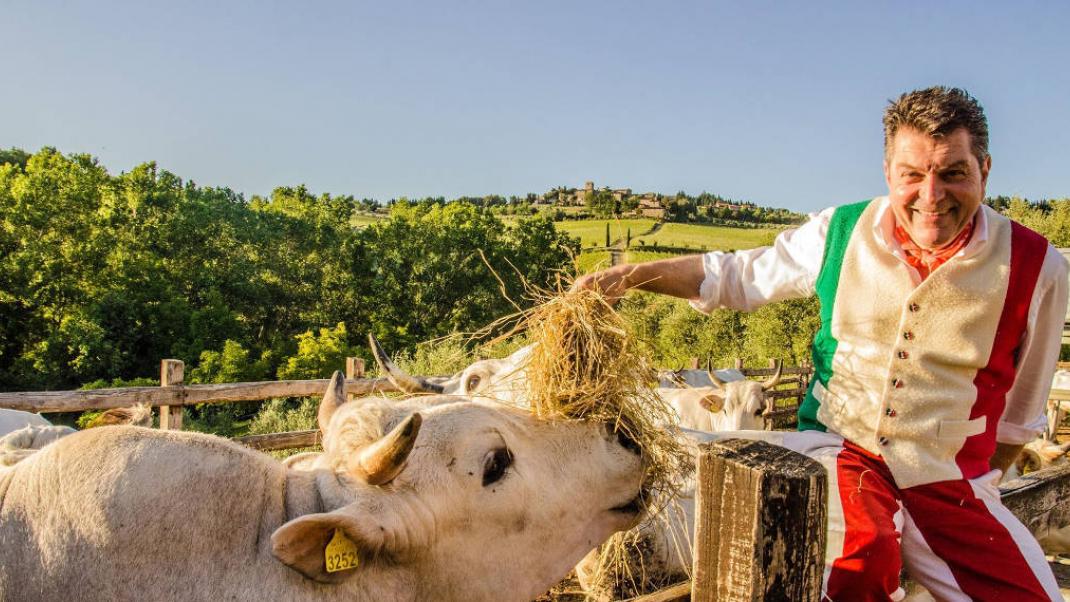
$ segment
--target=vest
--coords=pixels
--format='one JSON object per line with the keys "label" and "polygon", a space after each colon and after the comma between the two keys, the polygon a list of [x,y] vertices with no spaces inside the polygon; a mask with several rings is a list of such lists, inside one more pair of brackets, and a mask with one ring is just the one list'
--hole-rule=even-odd
{"label": "vest", "polygon": [[821,304],[821,325],[813,344],[814,378],[799,411],[799,430],[831,430],[870,452],[883,457],[900,488],[941,481],[977,477],[987,472],[1008,390],[1014,382],[1017,350],[1025,332],[1032,295],[1049,243],[1042,237],[985,206],[989,239],[971,255],[953,257],[915,287],[909,267],[879,242],[875,226],[883,198],[837,208],[829,225],[823,262],[815,287]]}

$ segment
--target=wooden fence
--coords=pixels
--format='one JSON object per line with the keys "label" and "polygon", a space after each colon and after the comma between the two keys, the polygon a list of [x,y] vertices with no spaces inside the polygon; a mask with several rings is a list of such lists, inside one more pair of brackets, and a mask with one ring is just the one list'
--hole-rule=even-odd
{"label": "wooden fence", "polygon": [[[0,393],[0,407],[42,413],[112,409],[144,403],[159,408],[160,429],[181,430],[184,406],[206,403],[224,403],[263,400],[276,397],[321,396],[326,389],[329,379],[294,380],[188,385],[184,383],[184,364],[181,360],[167,359],[161,361],[161,386],[65,391]],[[811,369],[807,367],[784,367],[780,388],[769,393],[769,397],[777,400],[778,407],[767,419],[767,428],[782,428],[793,423],[796,405],[808,386]],[[270,451],[314,446],[320,443],[320,433],[316,430],[309,430],[238,437],[237,441],[259,450]],[[365,378],[362,358],[346,358],[346,391],[351,397],[381,392],[399,392],[398,388],[385,378]],[[772,364],[767,368],[744,368],[740,359],[735,366],[748,377],[766,377],[774,373],[775,368]],[[692,363],[696,367],[699,361],[693,358]]]}
{"label": "wooden fence", "polygon": [[[191,385],[184,384],[184,365],[180,360],[166,359],[161,361],[161,385],[157,387],[135,387],[88,390],[0,393],[0,407],[35,412],[68,412],[126,407],[136,404],[147,404],[160,409],[160,429],[178,430],[182,428],[183,407],[203,403],[224,403],[261,400],[278,397],[322,396],[328,385],[329,379],[293,380]],[[236,440],[257,449],[274,450],[313,446],[320,442],[319,431],[311,430],[240,437]],[[385,378],[364,378],[364,361],[359,358],[346,358],[346,390],[349,395],[366,395],[378,392],[395,392],[400,391]]]}

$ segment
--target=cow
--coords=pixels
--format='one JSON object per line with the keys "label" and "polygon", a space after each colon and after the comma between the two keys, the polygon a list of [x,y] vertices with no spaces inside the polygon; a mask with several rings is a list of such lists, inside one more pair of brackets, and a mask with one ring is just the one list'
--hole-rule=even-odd
{"label": "cow", "polygon": [[450,378],[428,378],[409,375],[399,368],[382,348],[374,335],[369,334],[369,345],[382,374],[401,391],[408,393],[425,393],[468,396],[477,399],[500,402],[520,407],[527,407],[526,364],[532,349],[532,345],[524,346],[505,358],[477,360]]}
{"label": "cow", "polygon": [[[8,433],[0,437],[0,466],[11,466],[30,456],[38,450],[77,431],[70,427],[52,424],[43,419]],[[139,404],[128,408],[117,408],[104,411],[89,422],[86,428],[94,428],[103,426],[129,424],[136,426],[151,426],[152,421],[151,406]],[[39,416],[34,413],[29,416]]]}
{"label": "cow", "polygon": [[[646,592],[654,588],[688,578],[690,573],[695,493],[694,474],[680,475],[679,493],[671,499],[653,501],[652,506],[658,510],[645,518],[641,524],[627,534],[617,535],[627,542],[627,555],[619,569],[630,574],[609,574],[602,570],[600,557],[605,549],[594,549],[574,568],[581,586],[589,597],[601,600],[619,599]],[[778,364],[774,374],[764,382],[750,381],[738,370],[721,370],[717,371],[683,370],[662,374],[657,391],[676,411],[680,418],[680,426],[697,431],[710,431],[715,423],[723,431],[745,428],[761,429],[769,407],[765,392],[779,383],[783,368]],[[396,366],[374,338],[370,336],[369,341],[380,370],[399,388],[412,393],[458,391],[523,407],[527,405],[525,361],[530,354],[530,345],[501,360],[480,360],[450,379],[437,381],[408,375]],[[314,465],[318,460],[314,452],[286,461],[298,466]],[[697,453],[691,437],[682,441]]]}
{"label": "cow", "polygon": [[778,360],[774,374],[761,383],[749,380],[737,369],[716,370],[680,370],[660,374],[658,394],[673,407],[680,419],[680,427],[706,432],[749,430],[763,430],[766,418],[773,409],[772,400],[767,394],[781,381],[782,365]]}
{"label": "cow", "polygon": [[48,426],[52,424],[39,414],[17,410],[4,408],[0,408],[0,436],[4,435],[27,426]]}
{"label": "cow", "polygon": [[120,426],[78,432],[60,440],[13,467],[0,470],[0,601],[140,599],[144,600],[529,600],[557,581],[590,549],[614,532],[635,526],[643,503],[643,462],[631,443],[601,423],[541,421],[525,411],[461,397],[394,400],[372,397],[345,403],[344,378],[336,372],[320,405],[318,420],[324,432],[323,466],[310,470],[290,470],[263,453],[211,435]]}

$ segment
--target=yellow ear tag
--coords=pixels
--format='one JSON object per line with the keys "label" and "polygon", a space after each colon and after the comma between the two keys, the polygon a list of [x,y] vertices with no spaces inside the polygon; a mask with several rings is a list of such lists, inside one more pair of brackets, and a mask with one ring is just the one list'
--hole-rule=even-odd
{"label": "yellow ear tag", "polygon": [[358,552],[356,544],[343,534],[341,529],[335,528],[333,536],[331,540],[325,548],[325,559],[327,572],[330,573],[358,568]]}

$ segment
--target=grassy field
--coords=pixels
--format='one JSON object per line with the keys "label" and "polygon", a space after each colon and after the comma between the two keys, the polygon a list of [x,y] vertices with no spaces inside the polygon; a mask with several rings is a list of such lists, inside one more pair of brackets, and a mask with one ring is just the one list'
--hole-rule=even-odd
{"label": "grassy field", "polygon": [[606,223],[610,224],[610,237],[612,241],[626,237],[628,230],[631,230],[633,245],[639,235],[649,231],[654,225],[654,220],[646,219],[633,219],[611,220],[601,219],[603,220],[583,220],[554,222],[556,228],[580,239],[582,247],[605,246]]}
{"label": "grassy field", "polygon": [[750,229],[694,224],[666,223],[656,232],[650,236],[636,237],[633,229],[632,249],[642,250],[642,244],[649,246],[655,244],[674,247],[691,248],[697,250],[735,250],[752,248],[771,244],[774,237],[781,230],[773,228]]}
{"label": "grassy field", "polygon": [[385,217],[365,214],[359,214],[351,216],[350,224],[355,227],[363,227],[382,220]]}
{"label": "grassy field", "polygon": [[578,273],[583,274],[610,267],[610,253],[607,251],[589,251],[580,253],[576,259]]}
{"label": "grassy field", "polygon": [[661,259],[677,256],[679,254],[668,252],[660,252],[635,250],[634,248],[625,253],[624,259],[626,263],[641,263]]}

